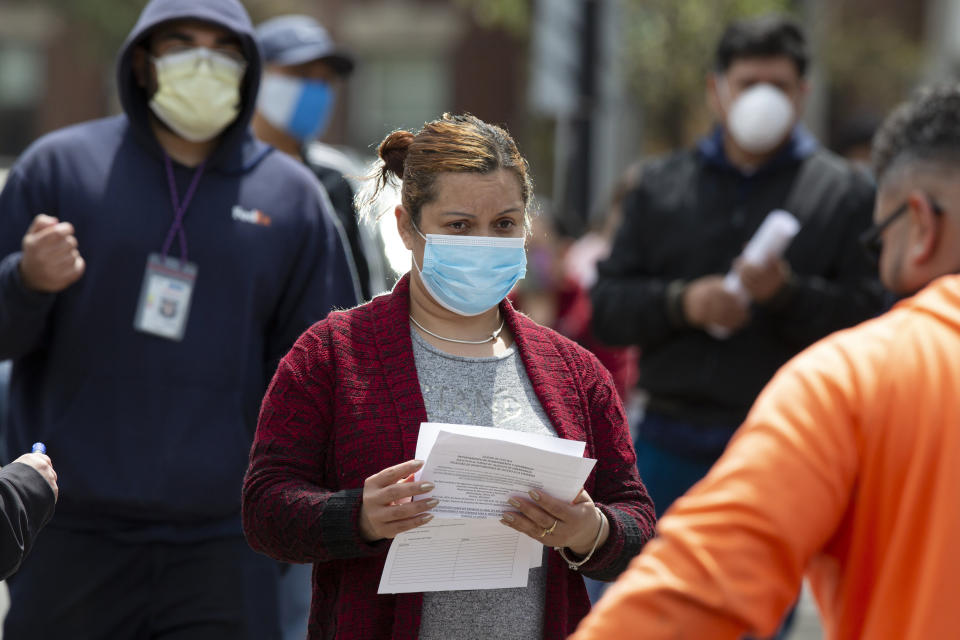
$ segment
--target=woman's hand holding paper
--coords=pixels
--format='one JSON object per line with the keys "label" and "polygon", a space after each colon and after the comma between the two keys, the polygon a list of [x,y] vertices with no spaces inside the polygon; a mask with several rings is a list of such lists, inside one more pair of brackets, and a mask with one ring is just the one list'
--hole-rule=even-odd
{"label": "woman's hand holding paper", "polygon": [[529,491],[529,497],[514,497],[510,499],[510,504],[517,509],[505,513],[501,522],[506,525],[531,537],[545,545],[556,547],[565,547],[581,556],[589,553],[594,545],[600,527],[600,538],[596,546],[602,546],[609,533],[609,523],[584,489],[571,504],[561,501],[541,491]]}
{"label": "woman's hand holding paper", "polygon": [[424,465],[421,460],[411,460],[383,470],[365,480],[359,517],[359,526],[361,537],[370,542],[386,538],[391,539],[400,533],[429,522],[434,517],[426,512],[438,503],[436,499],[412,501],[412,497],[433,491],[434,487],[431,483],[413,483],[413,474]]}

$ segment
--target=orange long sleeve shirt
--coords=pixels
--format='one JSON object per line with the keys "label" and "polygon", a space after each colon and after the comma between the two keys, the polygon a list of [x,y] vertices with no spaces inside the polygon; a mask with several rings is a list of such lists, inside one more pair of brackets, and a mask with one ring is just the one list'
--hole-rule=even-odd
{"label": "orange long sleeve shirt", "polygon": [[805,572],[810,580],[829,639],[923,640],[960,637],[960,276],[945,276],[879,318],[823,339],[785,365],[761,394],[743,426],[708,476],[673,506],[659,523],[659,532],[578,628],[572,640],[635,638],[737,639],[745,632],[771,634],[798,591]]}

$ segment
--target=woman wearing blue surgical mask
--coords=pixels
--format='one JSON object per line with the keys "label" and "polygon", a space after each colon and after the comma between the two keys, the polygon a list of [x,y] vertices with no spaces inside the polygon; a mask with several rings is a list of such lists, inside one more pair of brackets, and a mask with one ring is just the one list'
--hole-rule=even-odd
{"label": "woman wearing blue surgical mask", "polygon": [[[390,292],[352,310],[334,313],[304,334],[282,362],[264,400],[243,492],[245,533],[254,549],[289,562],[314,562],[310,637],[325,637],[333,628],[342,637],[490,638],[565,638],[590,608],[582,576],[612,581],[654,533],[653,507],[637,474],[624,413],[609,373],[584,349],[515,311],[505,296],[526,271],[524,244],[532,191],[527,164],[507,132],[471,116],[445,115],[415,134],[396,130],[380,144],[376,193],[391,179],[401,179],[401,204],[394,210],[400,235],[411,252],[411,270]],[[499,526],[508,537],[537,547],[523,587],[377,594],[391,539],[432,521],[437,499],[411,500],[436,489],[430,482],[413,481],[423,462],[413,459],[421,423],[428,421],[502,428],[586,442],[585,455],[598,463],[575,499],[567,503],[540,489],[504,502]],[[483,556],[457,559],[484,568]]]}

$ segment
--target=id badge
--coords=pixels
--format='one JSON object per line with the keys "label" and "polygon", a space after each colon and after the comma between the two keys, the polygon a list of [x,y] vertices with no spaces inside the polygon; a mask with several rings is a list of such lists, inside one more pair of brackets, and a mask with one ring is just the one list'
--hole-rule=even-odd
{"label": "id badge", "polygon": [[197,266],[189,262],[184,262],[169,256],[165,258],[157,253],[152,253],[148,258],[134,324],[136,330],[180,342],[184,335],[189,313],[192,294],[197,273]]}

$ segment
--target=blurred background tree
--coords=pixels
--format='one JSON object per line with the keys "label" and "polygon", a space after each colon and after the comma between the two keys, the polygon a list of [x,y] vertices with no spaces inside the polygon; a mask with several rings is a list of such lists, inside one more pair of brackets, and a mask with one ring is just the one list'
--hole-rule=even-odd
{"label": "blurred background tree", "polygon": [[[916,86],[922,67],[922,10],[905,11],[896,1],[831,0],[620,0],[622,29],[621,66],[630,98],[643,117],[643,148],[651,153],[687,145],[710,125],[710,117],[705,100],[705,75],[711,71],[715,46],[726,24],[734,19],[771,12],[786,13],[804,24],[811,46],[813,65],[826,82],[826,119],[824,131],[827,137],[842,141],[846,127],[869,127]],[[529,37],[533,0],[457,0],[458,4],[470,9],[479,21],[506,29],[522,37]]]}
{"label": "blurred background tree", "polygon": [[866,14],[853,2],[839,2],[826,7],[823,49],[816,57],[816,63],[821,66],[827,79],[828,115],[825,132],[831,145],[842,152],[855,152],[854,147],[859,146],[864,153],[874,130],[893,107],[902,101],[924,80],[924,53],[919,26],[900,19],[898,15],[885,12]]}
{"label": "blurred background tree", "polygon": [[71,26],[91,35],[89,42],[94,46],[97,57],[112,59],[138,17],[143,5],[135,0],[18,0],[23,3],[46,5],[64,19]]}
{"label": "blurred background tree", "polygon": [[490,27],[504,28],[515,36],[525,37],[529,34],[531,15],[531,2],[527,0],[455,0],[456,4],[471,11],[476,21],[483,26]]}
{"label": "blurred background tree", "polygon": [[680,147],[705,129],[708,119],[705,100],[705,76],[711,69],[716,44],[726,24],[736,18],[776,11],[789,12],[792,3],[787,0],[716,0],[706,3],[701,0],[626,0],[623,5],[623,64],[627,76],[628,86],[643,114],[646,147],[651,150]]}

